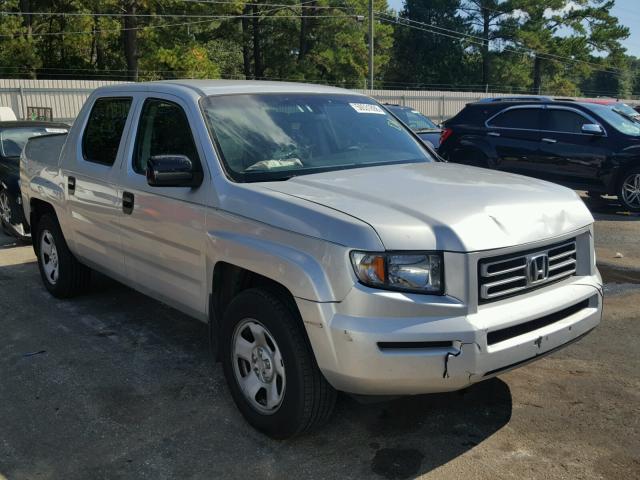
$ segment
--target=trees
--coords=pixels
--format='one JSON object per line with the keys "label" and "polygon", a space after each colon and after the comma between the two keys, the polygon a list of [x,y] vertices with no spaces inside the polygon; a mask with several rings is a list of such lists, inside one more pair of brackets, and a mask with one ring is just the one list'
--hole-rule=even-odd
{"label": "trees", "polygon": [[491,78],[491,62],[490,43],[495,40],[504,38],[503,22],[508,21],[513,9],[510,2],[499,0],[461,0],[460,10],[468,16],[468,20],[472,28],[481,39],[482,74],[481,85],[489,85]]}
{"label": "trees", "polygon": [[603,53],[615,56],[623,50],[619,42],[630,34],[628,28],[621,26],[610,13],[615,0],[510,0],[510,7],[518,14],[513,23],[509,25],[505,36],[511,39],[514,46],[533,52],[532,79],[532,93],[540,93],[542,89],[543,77],[552,78],[561,76],[567,79],[575,75],[577,69],[582,75],[588,75],[592,56]]}
{"label": "trees", "polygon": [[[13,13],[0,15],[0,75],[10,77],[43,78],[93,78],[137,80],[186,77],[263,78],[318,82],[350,87],[364,87],[367,70],[368,0],[220,0],[214,1],[153,0],[4,0],[3,11]],[[398,18],[388,8],[387,0],[375,0],[375,87],[484,89],[543,93],[626,95],[639,92],[638,59],[627,56],[619,41],[629,33],[610,13],[614,0],[407,0]]]}
{"label": "trees", "polygon": [[[450,86],[463,85],[476,76],[478,66],[473,56],[466,54],[471,43],[463,36],[472,34],[470,21],[461,14],[461,0],[407,0],[404,8],[400,13],[400,19],[409,19],[416,23],[408,23],[413,26],[396,26],[394,30],[394,46],[392,60],[386,74],[387,79],[399,85],[435,85]],[[461,36],[450,34],[457,31]]]}

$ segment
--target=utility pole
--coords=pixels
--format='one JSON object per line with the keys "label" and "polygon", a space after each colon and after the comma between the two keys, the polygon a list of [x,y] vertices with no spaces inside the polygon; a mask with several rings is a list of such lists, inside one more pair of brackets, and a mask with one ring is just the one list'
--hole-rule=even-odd
{"label": "utility pole", "polygon": [[374,75],[374,21],[373,0],[369,0],[369,64],[369,89],[373,89]]}

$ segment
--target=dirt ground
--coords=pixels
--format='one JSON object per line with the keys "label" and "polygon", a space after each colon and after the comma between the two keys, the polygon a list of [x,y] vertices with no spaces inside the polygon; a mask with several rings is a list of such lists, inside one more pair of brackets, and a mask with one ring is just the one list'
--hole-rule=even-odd
{"label": "dirt ground", "polygon": [[[220,366],[209,361],[205,326],[163,305],[103,277],[93,280],[92,293],[70,301],[56,301],[42,287],[31,248],[0,235],[0,323],[3,340],[0,344],[0,480],[45,479],[178,479],[291,478],[345,479],[352,478],[411,479],[640,479],[640,285],[607,283],[604,318],[599,328],[581,341],[535,363],[457,393],[415,397],[364,405],[341,395],[332,422],[318,433],[285,442],[272,441],[247,425],[233,405]],[[603,238],[608,235],[632,256],[638,246],[639,222],[601,219],[595,231]]]}

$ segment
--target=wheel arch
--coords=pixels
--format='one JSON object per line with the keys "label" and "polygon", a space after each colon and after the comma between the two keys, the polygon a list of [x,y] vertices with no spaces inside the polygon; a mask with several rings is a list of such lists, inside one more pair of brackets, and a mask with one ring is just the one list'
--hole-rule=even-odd
{"label": "wheel arch", "polygon": [[462,162],[456,162],[455,157],[464,153],[468,154],[473,152],[477,152],[483,155],[484,157],[483,161],[495,161],[497,157],[495,148],[484,139],[476,135],[473,135],[460,139],[454,150],[452,150],[449,156],[450,160],[456,163],[460,163],[476,165],[478,162],[470,162],[466,161]]}
{"label": "wheel arch", "polygon": [[39,219],[45,214],[52,214],[57,220],[58,218],[57,214],[53,205],[45,201],[35,198],[31,198],[29,202],[30,210],[28,219],[32,232],[36,231],[37,224]]}
{"label": "wheel arch", "polygon": [[230,302],[243,291],[255,288],[260,288],[277,296],[297,318],[301,316],[292,293],[285,285],[248,269],[223,261],[218,261],[213,268],[211,292],[209,296],[209,337],[212,353],[215,359],[219,360],[219,345],[218,340],[220,336],[222,318]]}

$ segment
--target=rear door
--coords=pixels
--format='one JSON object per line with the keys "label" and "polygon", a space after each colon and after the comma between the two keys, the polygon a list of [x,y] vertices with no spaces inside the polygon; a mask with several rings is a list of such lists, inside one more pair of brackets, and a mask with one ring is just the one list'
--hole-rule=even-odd
{"label": "rear door", "polygon": [[[610,152],[607,146],[607,136],[603,126],[591,116],[579,110],[562,106],[549,106],[543,110],[541,136],[541,153],[539,159],[540,170],[546,171],[546,178],[569,184],[577,183],[587,185],[592,184],[600,184],[598,173],[605,162]],[[603,135],[586,134],[582,132],[583,124],[600,124],[603,129]]]}
{"label": "rear door", "polygon": [[[172,95],[154,94],[154,97],[145,98],[139,110],[135,136],[131,139],[120,179],[123,198],[123,215],[121,221],[127,277],[137,288],[193,314],[198,317],[204,311],[207,299],[206,288],[206,259],[204,254],[206,201],[213,188],[203,160],[203,152],[190,119],[200,115],[197,110],[190,111],[188,105]],[[148,185],[145,174],[148,159],[156,155],[186,155],[194,164],[206,169],[201,187],[153,187]]]}
{"label": "rear door", "polygon": [[98,266],[117,277],[124,275],[124,259],[119,226],[119,220],[122,214],[119,192],[117,186],[118,166],[122,157],[122,147],[126,140],[133,98],[126,96],[106,96],[95,99],[81,134],[72,140],[76,142],[66,155],[61,166],[67,192],[67,218],[71,228],[74,253],[86,262]]}
{"label": "rear door", "polygon": [[497,169],[513,172],[529,174],[536,169],[537,158],[539,154],[540,140],[539,128],[542,109],[540,105],[532,105],[530,106],[515,106],[506,108],[488,119],[486,123],[488,140],[489,144],[494,146],[496,154],[496,164],[491,166]]}

